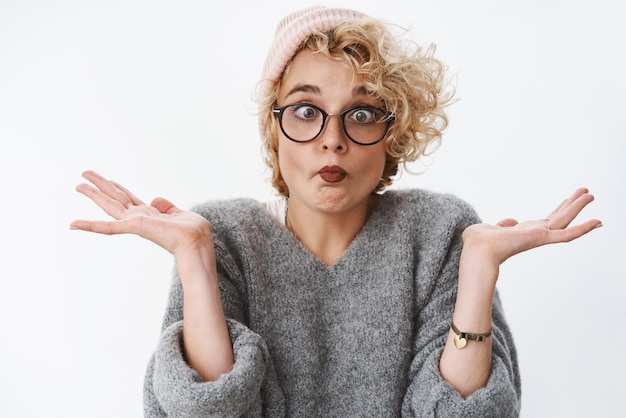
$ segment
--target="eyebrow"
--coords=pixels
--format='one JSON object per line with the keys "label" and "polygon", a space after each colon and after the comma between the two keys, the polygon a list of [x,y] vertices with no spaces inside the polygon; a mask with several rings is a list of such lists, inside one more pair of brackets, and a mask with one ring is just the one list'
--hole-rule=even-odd
{"label": "eyebrow", "polygon": [[[321,89],[317,86],[309,84],[299,84],[290,90],[285,96],[286,98],[293,94],[300,92],[309,93],[317,95],[321,95]],[[352,92],[352,96],[364,96],[368,94],[364,86],[361,85],[354,88]]]}

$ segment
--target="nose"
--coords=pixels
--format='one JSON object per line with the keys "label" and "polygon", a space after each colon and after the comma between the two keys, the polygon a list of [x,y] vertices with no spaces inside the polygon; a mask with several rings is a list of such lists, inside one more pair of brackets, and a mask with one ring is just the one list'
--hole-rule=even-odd
{"label": "nose", "polygon": [[341,115],[335,114],[328,114],[325,128],[321,134],[321,143],[324,150],[340,151],[345,152],[348,146],[348,139],[342,127],[342,119]]}

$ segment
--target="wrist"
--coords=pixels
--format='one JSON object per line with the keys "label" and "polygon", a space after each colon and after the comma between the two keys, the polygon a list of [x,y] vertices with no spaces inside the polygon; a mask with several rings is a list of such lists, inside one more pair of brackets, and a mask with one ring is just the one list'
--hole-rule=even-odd
{"label": "wrist", "polygon": [[480,292],[493,293],[499,274],[500,263],[488,252],[482,248],[470,245],[464,245],[459,260],[459,291],[471,290],[474,292]]}
{"label": "wrist", "polygon": [[487,254],[472,247],[464,247],[460,259],[459,270],[458,287],[454,315],[454,323],[462,330],[468,330],[474,332],[485,332],[491,328],[492,304],[499,272],[499,264],[494,262]]}
{"label": "wrist", "polygon": [[178,271],[181,282],[184,288],[191,284],[195,285],[206,283],[217,283],[217,270],[213,241],[197,242],[193,246],[189,246],[186,250],[181,252],[175,256]]}

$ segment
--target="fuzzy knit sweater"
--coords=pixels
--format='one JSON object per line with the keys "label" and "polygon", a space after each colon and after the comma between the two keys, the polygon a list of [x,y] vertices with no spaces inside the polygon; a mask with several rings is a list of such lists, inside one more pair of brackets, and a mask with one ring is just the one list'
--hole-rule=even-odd
{"label": "fuzzy knit sweater", "polygon": [[486,386],[464,399],[439,375],[438,362],[448,334],[456,294],[462,230],[479,221],[474,211],[464,202],[452,196],[417,190],[384,192],[360,233],[333,267],[323,264],[256,201],[244,199],[212,202],[194,208],[212,223],[222,299],[235,357],[234,369],[213,382],[205,382],[185,363],[182,353],[182,290],[178,277],[174,277],[159,343],[147,369],[144,394],[145,415],[149,417],[473,417],[515,417],[519,415],[521,390],[515,348],[496,293],[494,300],[492,345],[493,350],[491,375]]}

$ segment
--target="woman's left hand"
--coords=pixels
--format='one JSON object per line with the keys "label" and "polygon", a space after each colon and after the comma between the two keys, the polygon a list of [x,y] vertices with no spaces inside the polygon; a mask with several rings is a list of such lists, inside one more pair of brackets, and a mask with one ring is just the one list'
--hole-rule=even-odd
{"label": "woman's left hand", "polygon": [[[528,221],[520,223],[513,219],[504,219],[495,225],[475,224],[465,229],[463,233],[463,247],[459,264],[459,281],[454,310],[454,322],[459,329],[475,332],[484,332],[492,328],[492,316],[493,298],[501,264],[510,257],[522,252],[548,244],[571,241],[603,225],[599,220],[593,219],[574,226],[569,225],[594,198],[586,188],[579,188],[544,219]],[[486,385],[491,371],[491,344],[475,343],[462,350],[457,347],[457,334],[451,330],[439,364],[442,375],[455,389],[465,397]]]}
{"label": "woman's left hand", "polygon": [[483,224],[476,224],[469,227],[463,232],[464,247],[470,247],[488,257],[498,266],[513,255],[548,244],[572,241],[603,225],[600,220],[594,219],[572,226],[570,224],[586,206],[595,199],[586,188],[579,188],[544,219],[521,222],[509,218],[502,220],[495,225]]}

